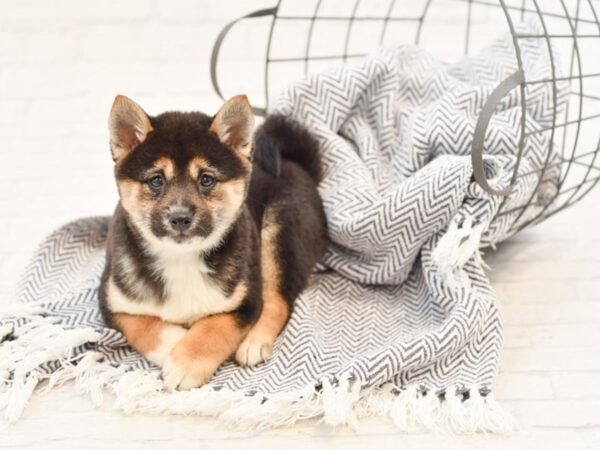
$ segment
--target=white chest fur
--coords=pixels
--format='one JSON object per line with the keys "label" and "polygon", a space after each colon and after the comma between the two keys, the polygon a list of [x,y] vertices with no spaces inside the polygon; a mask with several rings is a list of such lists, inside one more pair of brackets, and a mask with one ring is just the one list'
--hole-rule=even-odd
{"label": "white chest fur", "polygon": [[108,287],[108,299],[111,310],[116,313],[141,314],[158,316],[166,321],[179,324],[188,325],[207,315],[234,310],[239,304],[238,299],[226,297],[223,292],[212,280],[209,274],[210,270],[196,253],[181,252],[174,254],[163,254],[157,259],[154,269],[163,276],[165,299],[160,302],[148,292],[148,297],[141,301],[128,299],[111,280]]}

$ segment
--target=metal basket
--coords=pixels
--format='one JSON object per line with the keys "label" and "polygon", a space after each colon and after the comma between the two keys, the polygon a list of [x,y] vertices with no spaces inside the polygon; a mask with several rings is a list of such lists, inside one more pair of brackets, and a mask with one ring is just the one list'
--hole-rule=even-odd
{"label": "metal basket", "polygon": [[[419,46],[438,53],[444,59],[472,53],[479,42],[486,43],[495,33],[510,31],[514,46],[517,70],[500,84],[488,98],[478,117],[471,151],[475,180],[489,193],[505,196],[499,215],[510,214],[514,217],[511,232],[515,232],[527,225],[537,223],[580,200],[600,180],[600,164],[596,162],[600,147],[600,2],[596,0],[433,0],[344,0],[280,1],[274,7],[255,11],[231,22],[221,31],[213,47],[211,62],[211,79],[217,95],[224,97],[217,74],[219,55],[225,38],[238,22],[250,19],[265,18],[262,22],[265,32],[266,55],[259,57],[264,64],[264,107],[254,107],[255,113],[264,116],[275,86],[282,86],[297,77],[330,64],[338,64],[364,56],[379,45],[394,41],[412,41]],[[535,204],[535,191],[527,201],[516,206],[510,201],[511,186],[497,191],[488,185],[483,168],[484,141],[487,125],[502,97],[513,89],[520,89],[522,113],[527,107],[526,86],[549,82],[554,100],[557,94],[557,83],[571,82],[567,109],[558,110],[555,100],[551,126],[527,133],[522,119],[512,184],[520,177],[536,175],[539,188],[547,171],[560,169],[560,175],[548,201],[541,207]],[[549,139],[548,158],[553,151],[560,156],[559,162],[546,160],[544,167],[534,172],[516,174],[527,140],[535,133],[548,133]],[[543,79],[527,79],[521,59],[522,45],[529,39],[544,39],[553,75]],[[516,23],[531,18],[538,21],[542,31],[538,34],[519,34]],[[451,47],[445,37],[449,33],[459,33],[464,44],[457,50],[455,42]],[[286,38],[291,32],[303,48],[286,50]],[[562,58],[560,64],[550,46],[559,48]],[[324,38],[318,39],[319,27],[326,31]]]}

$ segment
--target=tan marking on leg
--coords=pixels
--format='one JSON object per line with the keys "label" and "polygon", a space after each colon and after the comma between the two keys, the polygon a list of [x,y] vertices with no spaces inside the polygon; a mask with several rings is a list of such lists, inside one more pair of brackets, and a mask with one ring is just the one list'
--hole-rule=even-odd
{"label": "tan marking on leg", "polygon": [[173,349],[164,368],[163,373],[165,384],[168,389],[189,389],[200,386],[208,382],[221,364],[234,353],[244,336],[246,330],[240,328],[234,316],[228,312],[202,318],[192,326],[181,341]]}
{"label": "tan marking on leg", "polygon": [[251,329],[247,336],[236,352],[236,360],[242,365],[253,366],[271,357],[275,340],[285,325],[290,313],[288,305],[280,290],[281,270],[277,255],[277,237],[279,233],[279,226],[273,217],[265,215],[263,228],[261,232],[261,261],[263,296],[263,308],[258,321]]}
{"label": "tan marking on leg", "polygon": [[173,348],[186,333],[186,329],[177,325],[165,322],[158,317],[146,315],[135,315],[119,313],[113,315],[113,320],[117,326],[125,336],[130,345],[149,360],[157,365],[162,366]]}

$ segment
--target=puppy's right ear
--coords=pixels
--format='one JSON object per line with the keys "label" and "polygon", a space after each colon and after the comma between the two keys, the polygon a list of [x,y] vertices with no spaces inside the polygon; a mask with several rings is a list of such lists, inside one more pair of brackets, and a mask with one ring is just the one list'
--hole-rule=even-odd
{"label": "puppy's right ear", "polygon": [[109,123],[110,143],[113,160],[116,161],[143,142],[152,128],[150,121],[147,115],[139,105],[132,100],[122,95],[117,95],[113,103],[109,117]]}

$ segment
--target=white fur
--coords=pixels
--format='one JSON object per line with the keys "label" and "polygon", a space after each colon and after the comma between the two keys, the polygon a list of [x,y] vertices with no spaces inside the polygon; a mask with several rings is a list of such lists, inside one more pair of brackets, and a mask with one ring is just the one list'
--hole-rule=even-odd
{"label": "white fur", "polygon": [[213,375],[213,369],[208,366],[203,367],[200,360],[196,362],[187,360],[177,362],[171,354],[165,363],[163,369],[163,378],[165,386],[168,390],[176,390],[174,389],[188,390],[205,384]]}
{"label": "white fur", "polygon": [[162,371],[164,384],[167,390],[172,391],[176,389],[183,380],[185,376],[185,372],[184,368],[176,364],[172,358],[168,358],[165,363]]}
{"label": "white fur", "polygon": [[157,316],[168,322],[185,325],[189,325],[208,315],[235,310],[238,305],[239,300],[226,297],[221,289],[213,283],[209,275],[209,270],[200,257],[194,253],[177,253],[168,258],[159,258],[156,269],[162,274],[165,285],[165,298],[162,302],[150,296],[142,301],[129,299],[116,285],[111,279],[108,285],[108,300],[111,311],[115,313],[121,313]]}
{"label": "white fur", "polygon": [[[134,287],[136,299],[129,299],[116,285],[111,278],[108,283],[107,298],[110,310],[114,313],[125,313],[135,315],[150,315],[159,317],[165,321],[180,325],[189,326],[205,316],[232,311],[238,307],[241,300],[238,296],[227,297],[219,286],[214,283],[210,275],[210,270],[203,261],[202,253],[218,246],[226,232],[237,217],[244,197],[239,190],[244,186],[235,185],[226,190],[230,207],[214,219],[215,226],[213,232],[207,237],[193,237],[179,244],[169,237],[158,238],[150,229],[147,219],[133,211],[129,213],[134,225],[141,232],[146,244],[146,250],[155,257],[154,269],[161,277],[164,283],[164,299],[160,302],[141,280],[137,280]],[[123,270],[127,275],[134,276],[134,262],[126,255],[120,255]],[[157,355],[158,359],[164,360],[164,355]],[[173,205],[175,211],[179,205]]]}
{"label": "white fur", "polygon": [[186,328],[176,325],[170,324],[161,330],[160,343],[158,347],[144,356],[152,362],[162,367],[165,363],[170,355],[171,351],[187,332]]}
{"label": "white fur", "polygon": [[268,359],[272,355],[273,349],[273,343],[263,338],[253,336],[252,333],[247,336],[236,351],[236,360],[240,365],[252,367]]}
{"label": "white fur", "polygon": [[[168,260],[179,255],[199,254],[214,248],[219,245],[224,235],[237,218],[244,200],[243,191],[243,185],[234,184],[226,188],[225,193],[226,197],[225,202],[229,203],[229,208],[216,214],[213,218],[214,225],[214,229],[210,235],[205,237],[196,236],[179,243],[168,237],[157,237],[151,230],[148,218],[141,215],[135,210],[128,212],[136,229],[139,230],[148,246],[148,250],[156,256],[161,257]],[[179,205],[172,205],[172,212],[178,211]],[[127,209],[125,204],[129,202],[123,202],[123,206]]]}

